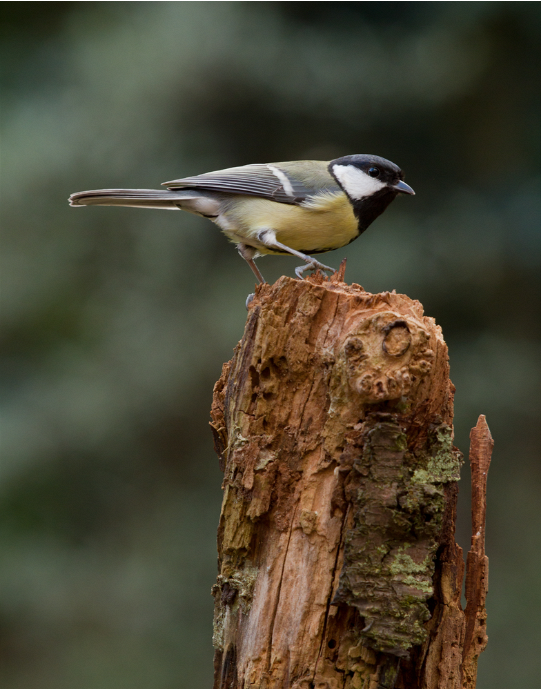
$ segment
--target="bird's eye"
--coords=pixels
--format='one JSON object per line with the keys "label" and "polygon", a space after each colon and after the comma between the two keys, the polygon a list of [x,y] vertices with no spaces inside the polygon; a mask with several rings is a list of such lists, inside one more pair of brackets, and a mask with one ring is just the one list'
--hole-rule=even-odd
{"label": "bird's eye", "polygon": [[372,167],[368,170],[368,174],[372,177],[378,177],[380,174],[380,170],[376,167]]}

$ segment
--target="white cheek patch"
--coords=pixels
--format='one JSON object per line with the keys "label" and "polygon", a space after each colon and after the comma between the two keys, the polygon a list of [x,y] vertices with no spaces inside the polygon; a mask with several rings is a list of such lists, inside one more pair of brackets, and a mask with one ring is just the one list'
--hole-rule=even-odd
{"label": "white cheek patch", "polygon": [[360,169],[352,165],[337,165],[333,165],[333,171],[340,184],[349,196],[353,199],[361,199],[369,196],[378,191],[386,186],[386,184],[377,179],[371,177]]}

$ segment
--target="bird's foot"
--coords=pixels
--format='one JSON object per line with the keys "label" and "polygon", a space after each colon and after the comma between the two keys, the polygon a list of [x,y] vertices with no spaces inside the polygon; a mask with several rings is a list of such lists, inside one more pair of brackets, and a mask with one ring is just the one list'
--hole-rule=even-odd
{"label": "bird's foot", "polygon": [[248,310],[252,301],[253,301],[254,297],[255,297],[255,293],[251,293],[247,296],[246,303],[246,309]]}
{"label": "bird's foot", "polygon": [[336,269],[327,266],[313,259],[309,263],[308,261],[306,265],[297,267],[295,270],[297,277],[302,280],[303,278],[303,273],[308,270],[315,270],[328,271],[332,274],[336,272]]}

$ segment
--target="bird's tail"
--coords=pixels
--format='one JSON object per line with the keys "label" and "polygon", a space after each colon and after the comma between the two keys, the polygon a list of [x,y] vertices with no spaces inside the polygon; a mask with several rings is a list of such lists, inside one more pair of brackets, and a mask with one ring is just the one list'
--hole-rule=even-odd
{"label": "bird's tail", "polygon": [[72,194],[69,198],[70,206],[88,206],[92,205],[107,206],[118,206],[177,210],[181,209],[200,213],[198,206],[205,206],[212,201],[204,192],[197,192],[189,190],[180,190],[176,191],[164,190],[132,189],[106,189],[85,191]]}

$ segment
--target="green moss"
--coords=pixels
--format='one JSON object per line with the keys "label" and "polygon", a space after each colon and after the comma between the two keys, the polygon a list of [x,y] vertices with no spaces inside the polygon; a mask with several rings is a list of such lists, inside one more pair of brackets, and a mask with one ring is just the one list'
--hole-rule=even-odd
{"label": "green moss", "polygon": [[404,544],[404,546],[399,548],[398,552],[389,568],[390,572],[394,575],[401,574],[422,573],[427,571],[432,565],[432,558],[428,555],[421,564],[417,564],[409,555],[403,552],[405,548],[409,548],[409,544]]}
{"label": "green moss", "polygon": [[401,579],[402,583],[413,587],[430,596],[432,595],[433,591],[433,587],[432,580],[422,580],[417,579],[412,575],[408,575]]}
{"label": "green moss", "polygon": [[394,441],[394,450],[399,451],[407,451],[407,439],[406,434],[400,433],[395,436]]}
{"label": "green moss", "polygon": [[424,643],[427,633],[423,623],[431,617],[426,601],[433,595],[434,560],[445,506],[444,485],[459,478],[461,455],[453,447],[452,428],[446,425],[436,426],[426,439],[424,448],[409,452],[401,420],[396,413],[376,412],[366,417],[362,434],[363,444],[353,462],[356,471],[348,493],[353,497],[354,525],[346,536],[345,558],[336,600],[357,608],[369,628],[361,633],[367,644],[377,650],[403,657],[411,647]]}
{"label": "green moss", "polygon": [[437,428],[430,452],[430,456],[425,469],[417,469],[412,476],[412,482],[419,484],[431,484],[446,483],[460,480],[460,469],[463,462],[462,454],[453,448],[452,429],[446,425],[442,425]]}

